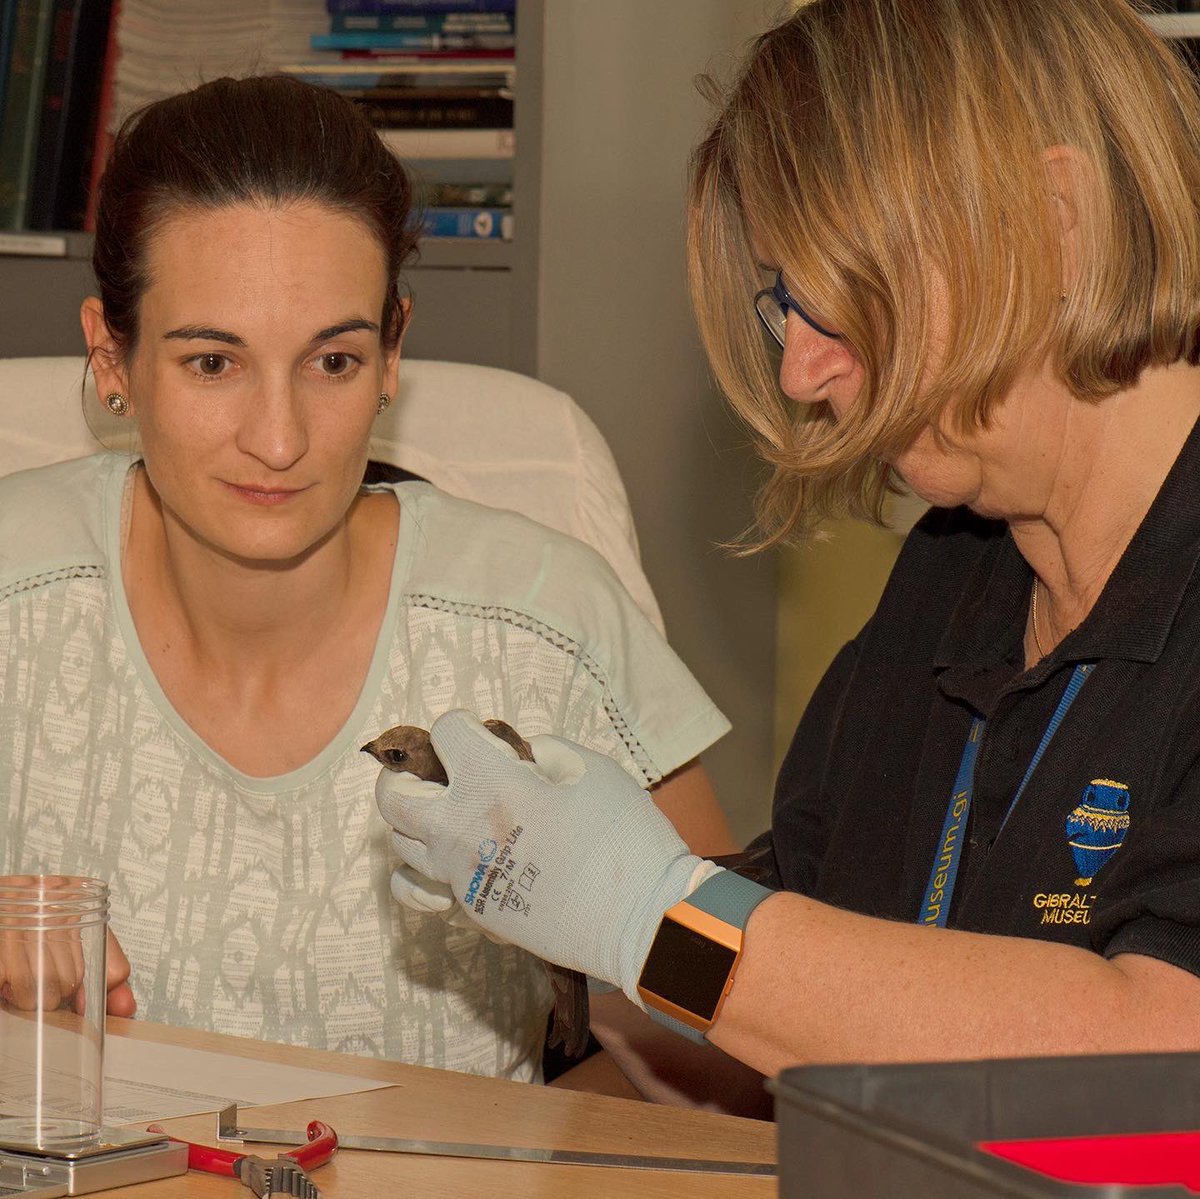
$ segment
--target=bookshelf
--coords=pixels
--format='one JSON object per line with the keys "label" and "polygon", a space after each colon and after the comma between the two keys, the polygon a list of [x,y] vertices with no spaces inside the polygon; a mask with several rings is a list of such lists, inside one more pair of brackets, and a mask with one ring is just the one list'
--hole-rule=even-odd
{"label": "bookshelf", "polygon": [[[422,314],[406,341],[406,350],[414,356],[465,361],[529,371],[534,367],[533,340],[519,319],[497,319],[497,314],[518,313],[513,297],[534,291],[529,278],[535,268],[516,241],[476,238],[425,238],[418,261],[406,272],[406,281]],[[80,301],[92,291],[90,234],[57,232],[0,234],[0,357],[72,353],[83,349],[77,314]],[[523,152],[489,160],[411,159],[414,169],[449,180],[510,179],[519,199],[520,219],[528,231],[527,245],[536,245],[539,123],[537,117],[543,0],[520,0],[515,61],[525,63],[520,82],[528,99],[515,105],[515,127]],[[452,303],[459,316],[454,320],[445,319]],[[324,5],[314,0],[314,14],[323,12]],[[266,8],[271,0],[247,0]]]}

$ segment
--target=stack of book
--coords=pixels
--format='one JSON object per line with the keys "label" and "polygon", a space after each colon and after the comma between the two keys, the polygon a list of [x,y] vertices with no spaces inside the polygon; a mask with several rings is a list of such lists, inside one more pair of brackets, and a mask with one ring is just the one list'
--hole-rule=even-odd
{"label": "stack of book", "polygon": [[[116,128],[127,115],[146,104],[222,74],[240,75],[277,70],[280,63],[307,52],[310,37],[326,17],[323,0],[257,0],[235,3],[230,0],[0,0],[0,230],[68,230],[94,227],[96,187]],[[5,237],[0,252],[61,253],[66,243],[50,252],[34,238]]]}
{"label": "stack of book", "polygon": [[516,0],[326,0],[328,29],[311,35],[308,60],[283,66],[283,70],[336,89],[360,104],[388,146],[415,169],[422,186],[423,237],[512,238],[511,162],[515,148],[513,130]]}
{"label": "stack of book", "polygon": [[[147,104],[222,75],[240,76],[277,70],[280,64],[306,52],[311,35],[325,17],[322,0],[121,0],[113,0],[109,55],[100,80],[96,140],[84,228],[94,228],[96,186],[117,128],[125,117]],[[86,8],[102,0],[75,0]]]}
{"label": "stack of book", "polygon": [[[424,186],[425,233],[430,236],[511,238],[516,0],[180,0],[0,0],[0,232],[92,229],[96,188],[116,128],[127,115],[148,103],[218,76],[284,71],[336,89],[361,104],[392,150],[414,167]],[[10,236],[0,248],[22,253],[19,243]]]}
{"label": "stack of book", "polygon": [[117,32],[118,52],[112,119],[114,123],[141,106],[223,75],[239,76],[276,70],[280,63],[304,54],[314,30],[319,29],[325,15],[322,0],[122,0]]}
{"label": "stack of book", "polygon": [[83,228],[98,121],[97,114],[109,37],[112,0],[0,0],[0,231],[66,230]]}

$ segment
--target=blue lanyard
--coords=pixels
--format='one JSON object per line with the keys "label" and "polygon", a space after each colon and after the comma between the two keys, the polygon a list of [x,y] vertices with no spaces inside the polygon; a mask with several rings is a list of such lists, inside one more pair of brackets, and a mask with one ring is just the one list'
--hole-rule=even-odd
{"label": "blue lanyard", "polygon": [[[968,735],[949,802],[917,923],[945,928],[948,917],[962,850],[965,830],[973,797],[975,764],[985,725],[985,719],[976,717]],[[1004,817],[1001,831],[1010,817],[1042,757],[1096,663],[1087,663],[1076,666],[1046,730]]]}

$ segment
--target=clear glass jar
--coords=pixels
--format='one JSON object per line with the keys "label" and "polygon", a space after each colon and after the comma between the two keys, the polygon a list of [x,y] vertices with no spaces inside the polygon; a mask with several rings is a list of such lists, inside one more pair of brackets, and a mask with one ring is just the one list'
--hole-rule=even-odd
{"label": "clear glass jar", "polygon": [[0,1145],[50,1151],[75,1149],[95,1140],[101,1127],[104,1032],[106,997],[106,940],[109,900],[107,883],[90,878],[24,875],[0,877]]}

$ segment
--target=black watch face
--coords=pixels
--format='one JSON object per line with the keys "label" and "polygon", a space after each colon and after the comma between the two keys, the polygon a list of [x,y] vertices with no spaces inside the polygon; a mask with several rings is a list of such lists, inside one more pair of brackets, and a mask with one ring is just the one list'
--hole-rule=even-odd
{"label": "black watch face", "polygon": [[640,985],[671,1003],[708,1021],[712,1020],[736,957],[736,951],[719,944],[668,917],[664,917],[640,977]]}

